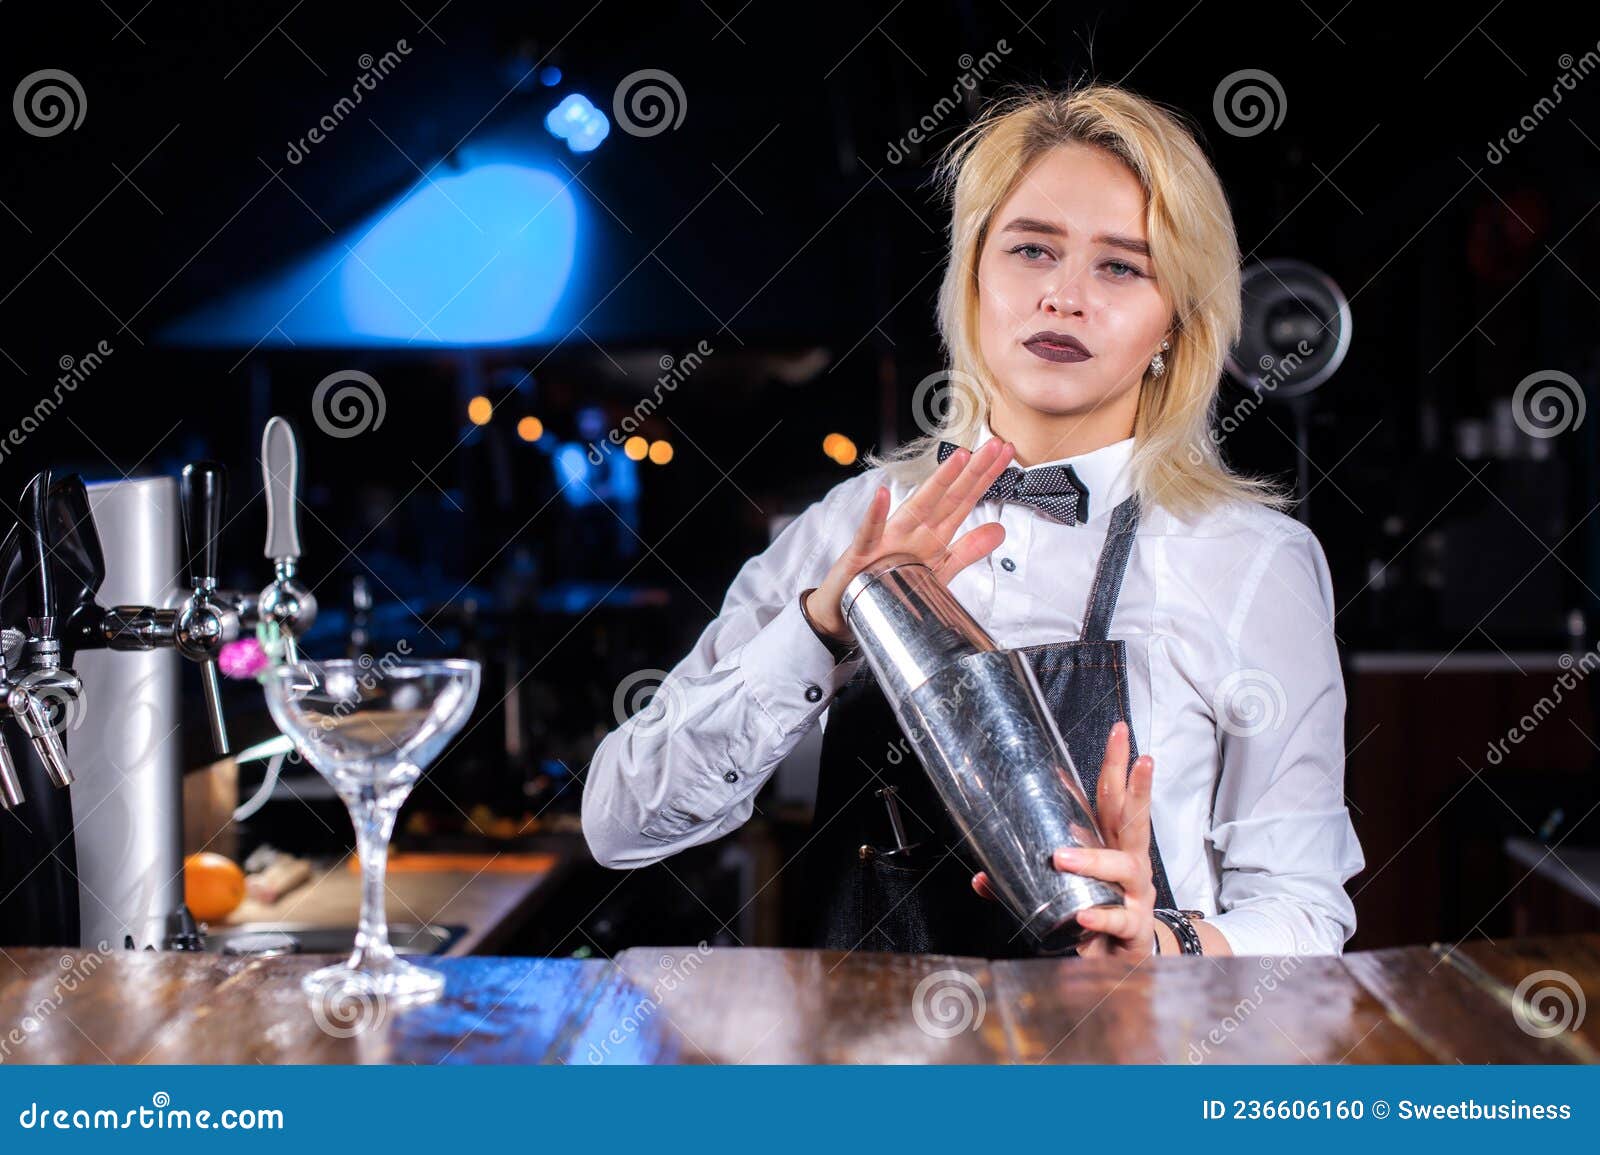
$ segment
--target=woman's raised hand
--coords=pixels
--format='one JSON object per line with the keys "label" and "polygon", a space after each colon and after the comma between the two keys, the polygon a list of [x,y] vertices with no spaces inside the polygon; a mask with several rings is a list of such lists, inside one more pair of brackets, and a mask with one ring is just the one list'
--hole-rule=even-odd
{"label": "woman's raised hand", "polygon": [[849,548],[836,560],[823,581],[809,597],[806,609],[816,627],[844,642],[852,636],[839,608],[847,585],[856,574],[881,558],[893,554],[909,554],[927,565],[945,584],[965,567],[991,553],[1004,539],[1004,527],[998,522],[987,522],[951,540],[979,500],[1015,457],[1013,445],[993,437],[975,452],[959,448],[889,517],[890,492],[880,484]]}

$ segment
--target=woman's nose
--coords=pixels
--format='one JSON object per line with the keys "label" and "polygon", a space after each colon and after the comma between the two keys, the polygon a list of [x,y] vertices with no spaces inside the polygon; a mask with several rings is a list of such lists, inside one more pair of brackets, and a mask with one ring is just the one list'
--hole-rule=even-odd
{"label": "woman's nose", "polygon": [[1089,306],[1091,290],[1085,280],[1087,271],[1063,264],[1046,291],[1044,303],[1047,310],[1064,314],[1082,313]]}

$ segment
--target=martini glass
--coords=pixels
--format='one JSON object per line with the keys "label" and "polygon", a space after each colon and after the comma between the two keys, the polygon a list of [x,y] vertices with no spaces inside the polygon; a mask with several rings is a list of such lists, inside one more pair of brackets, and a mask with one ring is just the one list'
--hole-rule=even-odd
{"label": "martini glass", "polygon": [[445,986],[443,975],[398,958],[389,941],[385,909],[386,856],[397,812],[421,774],[466,722],[476,701],[481,677],[478,662],[459,660],[394,663],[364,659],[320,662],[298,661],[275,667],[264,675],[267,705],[279,729],[293,740],[301,756],[327,780],[347,806],[353,823],[363,879],[359,928],[350,959],[306,975],[301,988],[315,999],[379,998],[386,1005],[403,1005],[435,999]]}

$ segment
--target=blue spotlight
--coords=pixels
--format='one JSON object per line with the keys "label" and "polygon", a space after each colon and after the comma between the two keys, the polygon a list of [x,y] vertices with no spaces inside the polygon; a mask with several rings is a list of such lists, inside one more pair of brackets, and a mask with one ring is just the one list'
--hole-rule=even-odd
{"label": "blue spotlight", "polygon": [[519,163],[487,163],[422,179],[385,212],[378,213],[278,273],[197,311],[161,333],[162,340],[181,345],[293,345],[348,346],[405,344],[454,346],[517,342],[548,335],[573,273],[578,239],[578,206],[565,180],[550,171]]}
{"label": "blue spotlight", "polygon": [[567,96],[546,116],[545,125],[553,135],[566,141],[570,150],[576,153],[588,152],[597,147],[608,135],[610,126],[608,118],[584,96],[574,93]]}
{"label": "blue spotlight", "polygon": [[361,240],[341,269],[341,296],[352,330],[372,336],[451,344],[491,343],[529,337],[545,329],[571,273],[576,239],[576,207],[563,182],[551,173],[515,164],[491,164],[423,184]]}

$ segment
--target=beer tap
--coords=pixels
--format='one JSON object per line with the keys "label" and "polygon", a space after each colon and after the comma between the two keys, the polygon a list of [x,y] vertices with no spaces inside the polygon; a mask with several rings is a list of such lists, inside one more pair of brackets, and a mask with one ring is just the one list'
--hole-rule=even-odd
{"label": "beer tap", "polygon": [[175,609],[144,605],[94,606],[81,619],[76,638],[79,649],[101,648],[130,653],[168,647],[200,666],[208,722],[215,752],[220,758],[230,753],[222,706],[217,657],[223,646],[239,634],[239,613],[216,589],[217,539],[222,525],[226,492],[226,472],[220,464],[204,461],[185,466],[179,484],[186,564],[185,579],[189,592]]}
{"label": "beer tap", "polygon": [[[81,682],[73,671],[58,666],[31,672],[18,681],[12,681],[6,668],[0,663],[0,693],[4,694],[6,712],[15,718],[34,748],[52,784],[59,788],[70,786],[75,779],[67,758],[65,748],[51,715],[51,701],[77,697],[81,690]],[[5,765],[0,770],[0,778],[11,776],[14,789],[0,787],[7,809],[23,799],[9,751],[5,749],[0,756]]]}
{"label": "beer tap", "polygon": [[[24,650],[32,670],[14,681],[0,649],[0,687],[5,711],[15,718],[34,748],[51,783],[60,789],[71,785],[74,779],[64,745],[51,714],[51,704],[74,701],[82,694],[82,684],[75,671],[62,665],[62,648],[56,632],[57,606],[49,520],[50,472],[45,471],[35,476],[23,497],[23,531],[35,582],[33,609],[38,612],[27,614],[27,631]],[[0,788],[8,809],[23,798],[15,767],[7,749],[0,777],[10,776],[11,782]]]}
{"label": "beer tap", "polygon": [[315,596],[297,575],[301,552],[298,521],[299,452],[296,435],[286,419],[275,416],[268,421],[263,432],[261,451],[264,493],[267,510],[267,530],[264,556],[274,564],[274,579],[258,593],[233,590],[219,591],[218,597],[236,610],[242,627],[253,628],[264,621],[274,624],[283,643],[283,661],[298,661],[298,641],[312,626],[319,608]]}
{"label": "beer tap", "polygon": [[[0,807],[9,811],[22,804],[26,799],[17,769],[3,734],[0,734]],[[9,711],[9,703],[12,686],[3,647],[0,647],[0,714]]]}
{"label": "beer tap", "polygon": [[226,499],[226,469],[218,463],[205,461],[188,464],[181,474],[180,493],[189,594],[178,608],[173,627],[173,643],[178,652],[200,666],[208,720],[215,751],[220,758],[230,753],[223,711],[217,659],[222,647],[238,635],[239,614],[217,594],[217,552]]}
{"label": "beer tap", "polygon": [[317,603],[311,590],[298,579],[298,564],[301,553],[298,523],[299,454],[295,432],[285,419],[275,416],[268,421],[263,433],[261,455],[267,511],[266,557],[274,563],[274,580],[261,591],[256,606],[257,619],[276,623],[285,641],[285,660],[297,661],[296,640],[308,630],[316,617]]}

